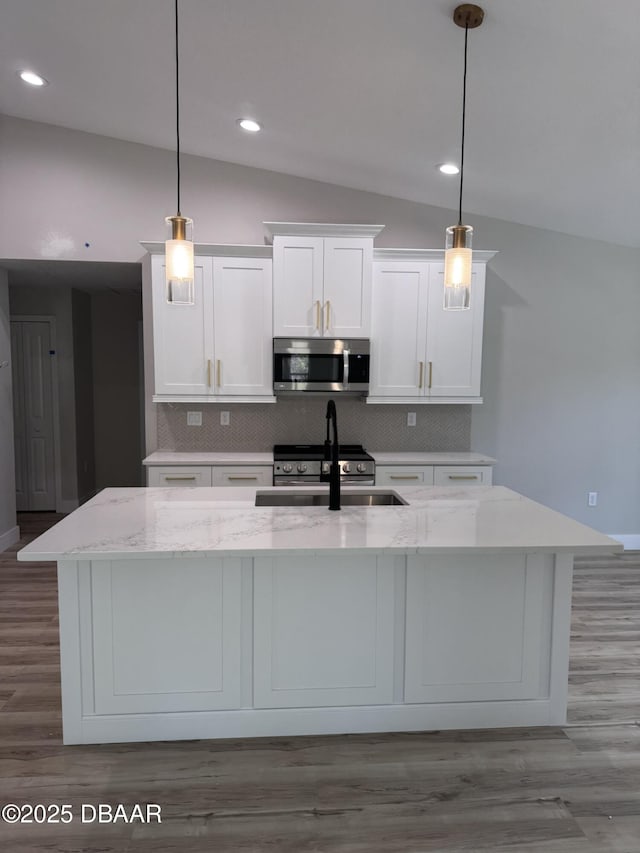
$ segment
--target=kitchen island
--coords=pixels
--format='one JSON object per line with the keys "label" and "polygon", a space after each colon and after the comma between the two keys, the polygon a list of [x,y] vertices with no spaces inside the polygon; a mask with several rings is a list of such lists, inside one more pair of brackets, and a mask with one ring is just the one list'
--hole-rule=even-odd
{"label": "kitchen island", "polygon": [[[503,487],[444,487],[396,488],[406,506],[347,506],[337,513],[322,507],[255,507],[256,492],[285,494],[283,489],[173,488],[106,489],[18,553],[19,560],[58,561],[64,743],[85,743],[560,724],[565,723],[573,554],[608,554],[622,548],[617,542]],[[343,489],[343,493],[389,491],[363,487]]]}

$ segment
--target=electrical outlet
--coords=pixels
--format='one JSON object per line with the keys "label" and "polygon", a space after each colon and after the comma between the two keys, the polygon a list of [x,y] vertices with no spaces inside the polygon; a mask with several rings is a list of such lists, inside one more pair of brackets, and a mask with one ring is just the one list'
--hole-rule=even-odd
{"label": "electrical outlet", "polygon": [[593,507],[597,506],[598,498],[598,492],[589,492],[588,495],[588,506]]}
{"label": "electrical outlet", "polygon": [[230,415],[229,411],[221,411],[220,414],[220,424],[224,426],[226,426],[230,424]]}
{"label": "electrical outlet", "polygon": [[410,427],[415,427],[416,425],[416,413],[414,412],[408,412],[407,415],[407,426]]}
{"label": "electrical outlet", "polygon": [[202,412],[198,411],[187,411],[187,426],[202,426]]}

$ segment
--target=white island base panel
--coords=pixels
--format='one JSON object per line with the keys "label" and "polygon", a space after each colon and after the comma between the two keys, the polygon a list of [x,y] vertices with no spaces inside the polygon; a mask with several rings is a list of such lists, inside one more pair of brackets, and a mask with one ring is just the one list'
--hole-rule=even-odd
{"label": "white island base panel", "polygon": [[58,562],[64,743],[86,743],[448,729],[564,724],[566,716],[572,563],[571,553],[505,553],[292,555],[267,557],[187,556],[84,561]]}

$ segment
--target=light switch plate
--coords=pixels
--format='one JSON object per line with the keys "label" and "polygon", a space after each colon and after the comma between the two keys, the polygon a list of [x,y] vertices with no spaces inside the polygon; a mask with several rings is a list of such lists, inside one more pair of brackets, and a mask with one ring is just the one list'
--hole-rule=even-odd
{"label": "light switch plate", "polygon": [[224,426],[229,425],[230,423],[230,413],[227,411],[221,411],[220,414],[220,424]]}
{"label": "light switch plate", "polygon": [[202,426],[202,412],[198,411],[187,411],[187,426]]}

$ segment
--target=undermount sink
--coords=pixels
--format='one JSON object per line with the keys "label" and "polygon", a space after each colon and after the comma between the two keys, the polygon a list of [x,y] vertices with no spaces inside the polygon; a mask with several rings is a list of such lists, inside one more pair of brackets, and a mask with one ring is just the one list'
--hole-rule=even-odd
{"label": "undermount sink", "polygon": [[[257,492],[254,506],[287,506],[298,507],[329,506],[329,491],[306,493],[284,491],[275,491],[271,492]],[[341,494],[340,502],[342,506],[390,506],[407,505],[406,501],[393,492],[347,492]]]}

